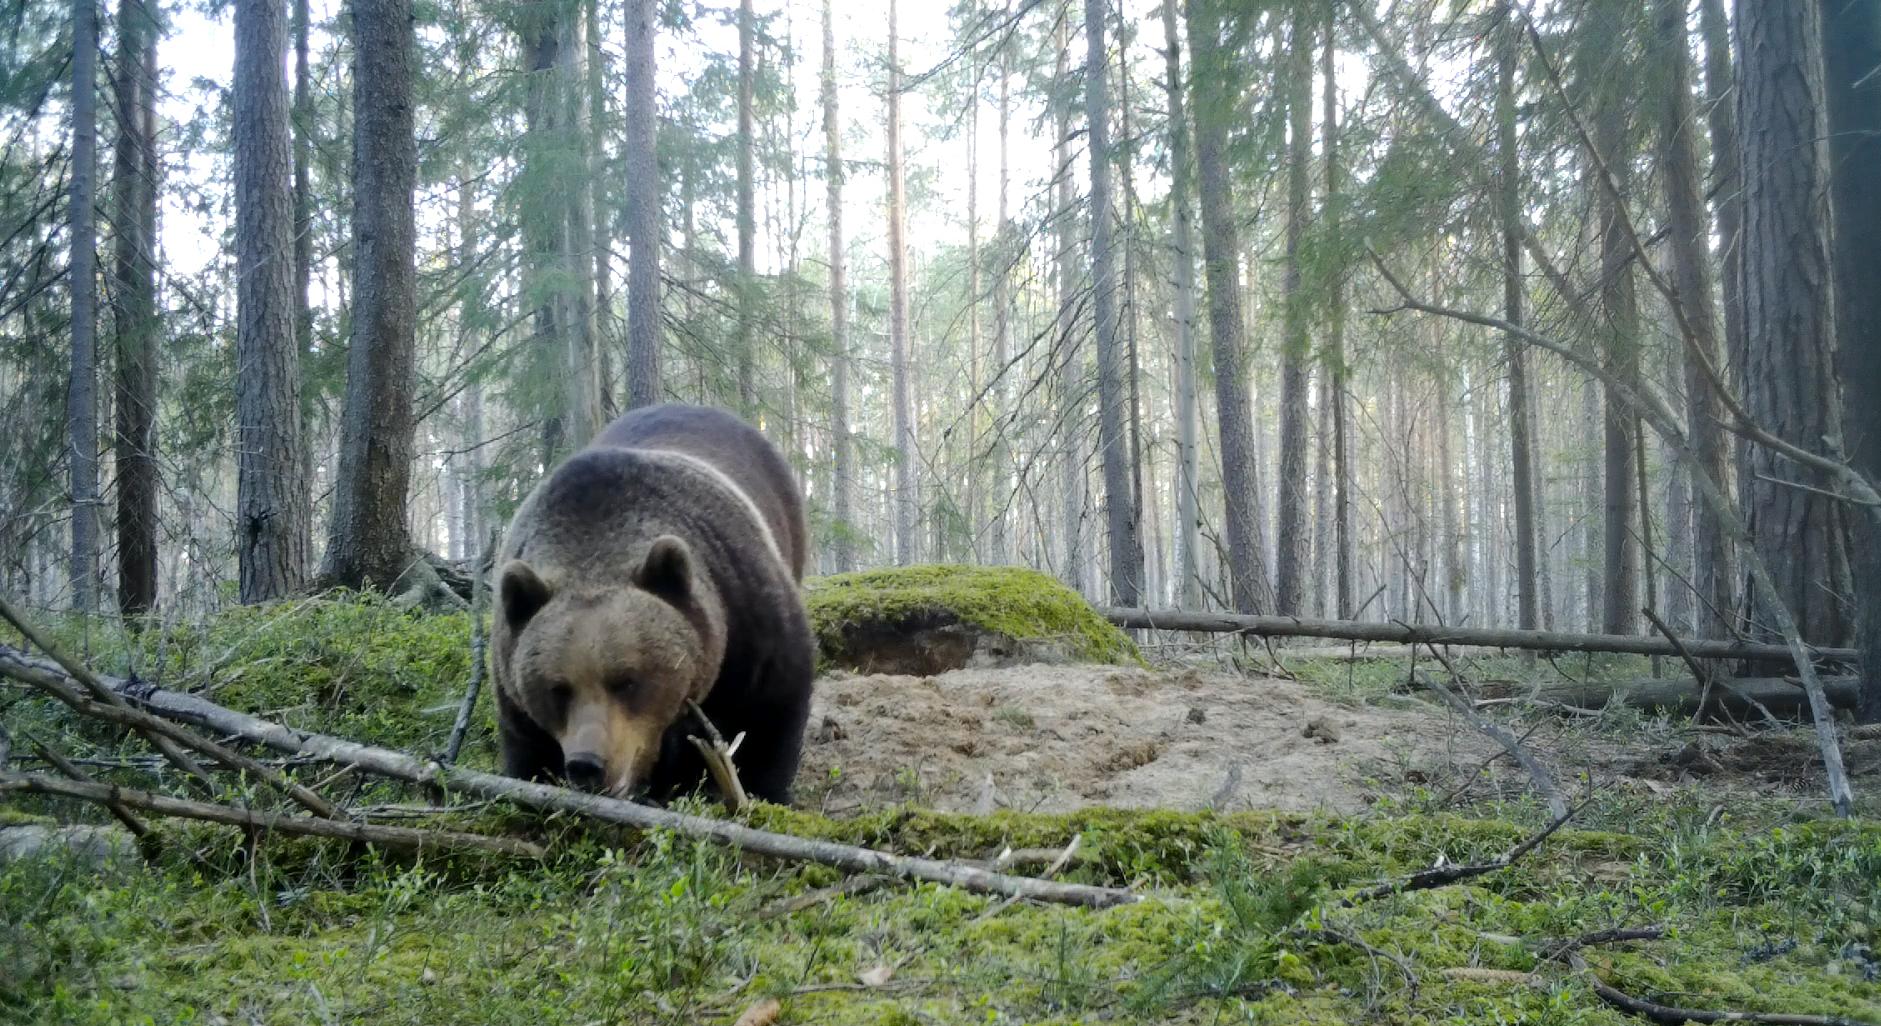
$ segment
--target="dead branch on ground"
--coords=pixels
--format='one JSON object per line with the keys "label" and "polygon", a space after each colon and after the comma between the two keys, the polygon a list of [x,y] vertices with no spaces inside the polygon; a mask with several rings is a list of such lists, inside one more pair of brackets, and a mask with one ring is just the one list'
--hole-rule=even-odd
{"label": "dead branch on ground", "polygon": [[1405,878],[1364,889],[1341,900],[1338,907],[1349,908],[1379,898],[1412,892],[1439,888],[1511,867],[1535,849],[1570,820],[1587,803],[1570,807],[1564,815],[1558,816],[1545,827],[1516,846],[1499,858],[1487,862],[1467,864],[1439,865],[1418,871]]}
{"label": "dead branch on ground", "polygon": [[737,747],[742,743],[744,735],[740,735],[729,744],[696,701],[687,700],[688,709],[707,735],[706,740],[690,734],[686,739],[700,754],[727,807],[735,813],[741,813],[750,807],[751,801],[744,790],[733,760]]}

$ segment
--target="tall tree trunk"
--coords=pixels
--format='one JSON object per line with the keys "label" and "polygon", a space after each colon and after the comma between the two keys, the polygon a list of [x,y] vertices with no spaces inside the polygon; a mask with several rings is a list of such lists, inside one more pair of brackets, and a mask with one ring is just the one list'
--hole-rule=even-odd
{"label": "tall tree trunk", "polygon": [[[584,25],[587,120],[588,213],[589,265],[585,270],[592,275],[593,339],[602,418],[610,419],[619,412],[613,366],[612,327],[614,323],[611,271],[613,205],[612,179],[608,172],[606,141],[610,122],[607,102],[606,55],[602,42],[600,0],[581,0]],[[632,5],[624,5],[623,20],[632,22]],[[619,116],[624,128],[631,115],[623,108]],[[622,383],[620,394],[626,395],[631,386]],[[623,363],[623,377],[628,371]]]}
{"label": "tall tree trunk", "polygon": [[118,125],[113,184],[113,219],[116,225],[113,270],[116,381],[114,449],[117,474],[118,602],[122,614],[132,618],[152,611],[158,596],[158,470],[155,458],[155,427],[158,396],[160,331],[156,308],[154,255],[158,174],[155,107],[157,25],[144,0],[120,0],[118,18],[119,43],[115,95]]}
{"label": "tall tree trunk", "polygon": [[[1610,371],[1629,381],[1640,379],[1639,319],[1630,242],[1623,223],[1622,197],[1626,194],[1631,158],[1627,141],[1625,99],[1604,79],[1595,86],[1594,111],[1596,149],[1622,194],[1618,197],[1601,184],[1598,172],[1589,176],[1596,194],[1601,256],[1601,301],[1606,333],[1605,363]],[[1606,633],[1629,634],[1636,631],[1640,598],[1641,553],[1638,536],[1641,523],[1638,516],[1636,454],[1637,417],[1629,405],[1609,393],[1604,399],[1603,628]],[[1589,11],[1583,43],[1593,51],[1588,62],[1605,70],[1625,29],[1620,0],[1599,0]]]}
{"label": "tall tree trunk", "polygon": [[625,182],[629,240],[627,381],[628,407],[633,408],[658,403],[663,395],[660,367],[660,247],[661,179],[657,163],[655,55],[656,0],[628,0],[626,7]]}
{"label": "tall tree trunk", "polygon": [[[1829,151],[1820,5],[1815,3],[1747,4],[1738,10],[1739,125],[1742,135],[1745,191],[1743,290],[1747,352],[1745,405],[1753,420],[1777,435],[1812,450],[1843,436],[1839,393],[1833,365],[1836,332],[1829,202]],[[1754,447],[1745,474],[1752,539],[1765,562],[1782,573],[1775,582],[1755,582],[1759,608],[1773,600],[1786,603],[1805,637],[1818,644],[1840,645],[1849,638],[1850,616],[1841,599],[1851,592],[1844,509],[1837,501],[1780,482],[1794,481],[1817,489],[1832,487],[1825,474],[1805,470],[1761,447]]]}
{"label": "tall tree trunk", "polygon": [[[980,308],[981,260],[978,217],[978,153],[979,83],[977,78],[969,84],[966,160],[967,180],[967,261],[968,283],[966,299],[968,327],[968,394],[974,398],[968,413],[965,514],[970,560],[983,564],[982,517],[983,468],[978,456],[983,437],[983,404],[979,399],[984,381],[982,369]],[[971,58],[976,69],[980,66],[975,53]]]}
{"label": "tall tree trunk", "polygon": [[1293,10],[1292,31],[1285,71],[1286,104],[1289,112],[1287,190],[1286,264],[1283,282],[1285,335],[1281,356],[1281,393],[1275,576],[1277,613],[1296,616],[1305,613],[1310,536],[1309,461],[1311,443],[1307,367],[1312,345],[1301,251],[1310,214],[1312,158],[1312,74],[1315,51],[1312,42],[1316,14],[1307,3],[1296,3]]}
{"label": "tall tree trunk", "polygon": [[909,307],[906,241],[906,209],[901,130],[901,73],[898,62],[897,0],[889,0],[887,117],[888,205],[891,291],[890,312],[892,395],[896,453],[895,477],[893,489],[895,558],[898,565],[910,565],[916,560],[918,499],[915,492],[914,465],[915,440],[909,384]]}
{"label": "tall tree trunk", "polygon": [[[1332,432],[1335,615],[1342,619],[1356,616],[1353,562],[1358,542],[1353,533],[1351,513],[1353,482],[1347,396],[1350,374],[1344,352],[1345,302],[1343,265],[1335,268],[1329,286],[1325,367],[1328,374]],[[1328,29],[1321,60],[1324,89],[1323,119],[1325,179],[1324,215],[1336,240],[1339,228],[1342,173],[1338,158],[1338,98],[1335,65],[1336,32],[1332,26],[1337,9],[1336,2],[1328,7]]]}
{"label": "tall tree trunk", "polygon": [[848,308],[842,210],[842,197],[846,171],[841,155],[841,133],[835,65],[835,40],[831,0],[824,0],[822,14],[823,50],[821,92],[825,141],[829,231],[829,298],[831,311],[833,488],[831,517],[834,523],[833,570],[840,573],[855,569],[851,502],[853,491],[853,442],[850,434]]}
{"label": "tall tree trunk", "polygon": [[293,321],[292,160],[287,89],[282,66],[289,26],[277,0],[237,0],[235,7],[235,69],[232,96],[236,216],[237,336],[236,350],[239,596],[245,604],[278,599],[299,591],[305,583],[309,514],[303,462],[297,334]]}
{"label": "tall tree trunk", "polygon": [[415,42],[411,0],[352,0],[354,135],[352,247],[354,285],[347,387],[323,584],[390,591],[398,584],[413,555],[407,520],[414,441],[413,390],[416,320],[415,220],[414,200],[417,160],[414,114]]}
{"label": "tall tree trunk", "polygon": [[1242,312],[1236,272],[1240,246],[1226,153],[1228,124],[1235,115],[1235,98],[1228,93],[1235,58],[1220,47],[1219,0],[1189,0],[1185,16],[1195,65],[1191,77],[1196,134],[1196,162],[1216,385],[1231,589],[1236,612],[1259,613],[1273,608],[1273,594],[1259,547],[1252,434],[1250,428]]}
{"label": "tall tree trunk", "polygon": [[[1008,364],[1011,359],[1011,327],[1013,300],[1011,294],[1009,196],[1010,179],[1009,146],[1011,102],[1011,45],[1009,41],[1000,45],[1000,78],[998,123],[999,157],[993,301],[995,309],[995,330],[993,372],[998,378],[991,399],[996,420],[996,435],[990,446],[996,474],[995,483],[990,561],[1000,565],[1013,560],[1008,523],[1020,486],[1011,473],[1012,455],[1007,439],[1011,424],[1008,407]],[[1007,16],[1011,11],[1011,0],[1006,0]]]}
{"label": "tall tree trunk", "polygon": [[[1709,231],[1691,95],[1691,64],[1683,0],[1657,0],[1659,64],[1667,80],[1659,137],[1662,182],[1666,188],[1668,238],[1673,283],[1684,319],[1693,334],[1682,351],[1688,431],[1699,461],[1698,471],[1710,477],[1727,496],[1736,494],[1734,468],[1722,429],[1723,405],[1703,369],[1704,361],[1716,368],[1724,367],[1723,339],[1714,297],[1714,284],[1708,244]],[[1699,502],[1691,509],[1694,586],[1697,600],[1690,626],[1701,636],[1728,637],[1735,631],[1737,556],[1715,510]],[[1691,472],[1680,467],[1675,473],[1686,477]]]}
{"label": "tall tree trunk", "polygon": [[96,0],[75,0],[73,11],[72,111],[73,131],[70,187],[70,217],[72,224],[69,270],[72,348],[67,398],[68,464],[72,505],[70,579],[72,609],[82,613],[95,612],[99,579],[98,526],[98,458],[95,247],[96,243],[96,56],[99,44]]}
{"label": "tall tree trunk", "polygon": [[[757,410],[754,374],[755,346],[755,250],[753,97],[754,81],[754,17],[751,0],[740,0],[738,19],[739,38],[736,161],[737,208],[736,212],[738,259],[736,356],[738,395],[741,410],[747,418],[755,417]],[[890,95],[891,118],[898,117],[899,100]],[[891,62],[893,58],[892,17],[891,12]],[[896,73],[891,69],[891,82]]]}
{"label": "tall tree trunk", "polygon": [[1191,159],[1179,30],[1176,9],[1181,0],[1163,0],[1162,17],[1166,40],[1166,79],[1171,182],[1170,195],[1175,292],[1177,464],[1175,479],[1176,529],[1173,536],[1177,571],[1176,595],[1180,608],[1201,609],[1202,595],[1198,565],[1199,495],[1199,465],[1195,335],[1196,308],[1195,253],[1192,226]]}
{"label": "tall tree trunk", "polygon": [[1111,152],[1105,20],[1107,8],[1106,0],[1085,0],[1085,29],[1086,39],[1085,98],[1091,183],[1091,216],[1093,220],[1092,290],[1098,370],[1099,442],[1105,487],[1105,506],[1112,598],[1118,605],[1135,606],[1142,592],[1143,555],[1137,525],[1129,443],[1125,431],[1126,402],[1123,347],[1119,338],[1115,291],[1115,227],[1111,210]]}
{"label": "tall tree trunk", "polygon": [[1077,278],[1075,268],[1076,218],[1071,187],[1069,42],[1065,19],[1058,22],[1054,82],[1056,86],[1056,137],[1053,163],[1056,180],[1056,265],[1058,312],[1059,385],[1061,401],[1059,435],[1063,551],[1060,576],[1073,589],[1086,594],[1088,577],[1083,531],[1087,500],[1087,480],[1083,449],[1082,396],[1084,385],[1077,307],[1074,301]]}
{"label": "tall tree trunk", "polygon": [[1710,192],[1712,197],[1717,234],[1722,241],[1720,286],[1724,313],[1724,345],[1734,382],[1741,382],[1747,362],[1743,304],[1744,212],[1742,145],[1738,128],[1736,87],[1730,36],[1731,30],[1723,0],[1700,0],[1701,31],[1704,42],[1706,108],[1712,158]]}
{"label": "tall tree trunk", "polygon": [[[311,294],[313,233],[311,170],[314,158],[313,145],[316,117],[311,89],[311,63],[310,50],[311,16],[308,0],[293,0],[291,29],[295,58],[291,100],[291,112],[294,170],[293,197],[294,223],[294,322],[298,347],[299,373],[305,375],[310,365],[314,334]],[[301,383],[303,486],[309,490],[304,502],[311,512],[315,481],[314,440],[317,436],[315,414],[318,403],[317,391],[306,380]],[[308,529],[313,530],[310,515]]]}
{"label": "tall tree trunk", "polygon": [[[1829,118],[1837,323],[1849,457],[1872,480],[1881,480],[1881,422],[1875,413],[1875,397],[1881,394],[1881,298],[1872,281],[1875,269],[1881,266],[1881,193],[1874,188],[1871,171],[1881,164],[1881,80],[1873,73],[1881,64],[1881,9],[1871,3],[1847,2],[1826,5],[1824,31]],[[1881,539],[1868,518],[1855,517],[1860,524],[1856,551],[1862,556],[1854,576],[1858,644],[1863,647],[1866,670],[1856,712],[1862,722],[1881,722]]]}
{"label": "tall tree trunk", "polygon": [[558,192],[564,199],[561,253],[566,285],[561,291],[568,348],[566,359],[568,438],[571,448],[585,445],[601,427],[604,415],[604,373],[597,333],[594,181],[591,171],[588,88],[584,67],[587,54],[579,3],[560,11],[556,77],[562,113],[563,172]]}
{"label": "tall tree trunk", "polygon": [[[1537,629],[1540,623],[1539,569],[1537,559],[1536,484],[1525,343],[1511,333],[1504,333],[1503,348],[1509,379],[1509,416],[1517,587],[1518,628]],[[1504,317],[1512,326],[1524,323],[1522,216],[1519,141],[1515,102],[1515,76],[1520,37],[1512,6],[1504,3],[1501,13],[1504,23],[1498,35],[1496,113],[1498,161],[1498,198],[1503,250]]]}
{"label": "tall tree trunk", "polygon": [[1602,464],[1599,456],[1593,455],[1602,451],[1600,384],[1589,375],[1580,382],[1581,405],[1580,450],[1588,454],[1583,461],[1581,480],[1581,552],[1584,581],[1582,601],[1586,631],[1597,633],[1603,631],[1603,532],[1598,527],[1602,478]]}

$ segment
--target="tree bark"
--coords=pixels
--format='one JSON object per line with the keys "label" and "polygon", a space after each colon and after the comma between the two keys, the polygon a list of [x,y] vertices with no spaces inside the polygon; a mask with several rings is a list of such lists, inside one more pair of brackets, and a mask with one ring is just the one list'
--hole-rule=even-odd
{"label": "tree bark", "polygon": [[144,0],[120,0],[118,16],[119,48],[114,92],[118,121],[113,187],[115,234],[113,273],[116,376],[114,456],[117,470],[118,605],[125,617],[141,616],[154,609],[159,591],[157,535],[159,484],[155,431],[159,381],[160,324],[157,320],[154,259],[158,173],[155,104],[157,26]]}
{"label": "tree bark", "polygon": [[[739,40],[736,157],[736,178],[737,198],[736,221],[738,257],[736,358],[738,394],[741,411],[747,419],[755,418],[757,403],[754,377],[755,343],[755,253],[753,93],[754,85],[754,19],[752,0],[740,0],[738,19]],[[898,107],[898,99],[893,98],[891,85],[891,118]],[[892,16],[891,10],[891,64],[893,59]],[[891,83],[896,72],[890,70]]]}
{"label": "tree bark", "polygon": [[[1720,424],[1724,415],[1722,403],[1709,383],[1697,350],[1716,368],[1724,365],[1723,333],[1713,301],[1714,283],[1708,244],[1709,224],[1706,214],[1690,84],[1692,76],[1683,0],[1655,0],[1658,23],[1658,63],[1667,80],[1659,137],[1662,182],[1666,188],[1668,242],[1674,290],[1694,337],[1682,353],[1688,430],[1702,469],[1728,495],[1736,494],[1733,462]],[[1715,513],[1701,503],[1691,508],[1694,587],[1697,596],[1691,628],[1699,635],[1724,637],[1735,633],[1737,557]],[[1678,471],[1689,481],[1689,472]]]}
{"label": "tree bark", "polygon": [[1086,39],[1085,98],[1091,183],[1090,211],[1093,222],[1092,287],[1098,369],[1099,443],[1105,488],[1105,506],[1111,594],[1115,602],[1130,605],[1140,600],[1144,560],[1137,525],[1129,443],[1125,433],[1126,403],[1123,348],[1119,335],[1116,305],[1116,232],[1111,210],[1111,151],[1105,20],[1108,8],[1106,0],[1085,0],[1085,29]]}
{"label": "tree bark", "polygon": [[[1348,398],[1350,371],[1345,359],[1345,270],[1342,263],[1335,268],[1329,288],[1325,369],[1329,376],[1329,400],[1331,404],[1334,543],[1334,613],[1343,618],[1356,616],[1354,563],[1358,541],[1353,531],[1351,511],[1353,483]],[[1322,73],[1324,80],[1324,112],[1323,116],[1325,192],[1323,207],[1331,236],[1338,239],[1343,171],[1338,158],[1338,101],[1334,59],[1336,44],[1335,20],[1338,7],[1336,1],[1328,6],[1328,30],[1322,55]]]}
{"label": "tree bark", "polygon": [[914,478],[914,456],[915,442],[909,384],[909,308],[906,242],[906,207],[901,132],[901,73],[898,61],[897,0],[890,0],[889,13],[887,113],[888,206],[891,290],[890,317],[892,394],[896,455],[894,478],[894,556],[898,565],[911,565],[916,559],[918,509]]}
{"label": "tree bark", "polygon": [[1053,166],[1056,183],[1056,271],[1058,314],[1057,356],[1060,403],[1057,431],[1061,488],[1061,525],[1063,558],[1059,571],[1061,579],[1076,592],[1089,594],[1083,523],[1088,497],[1083,445],[1082,400],[1085,386],[1076,302],[1076,218],[1071,181],[1071,83],[1069,67],[1069,40],[1065,19],[1057,26],[1054,101],[1056,134]]}
{"label": "tree bark", "polygon": [[[994,372],[998,377],[992,397],[997,426],[991,449],[996,473],[990,559],[997,565],[1013,561],[1008,525],[1010,510],[1020,488],[1011,475],[1012,452],[1007,440],[1011,422],[1007,419],[1010,390],[1007,386],[1011,346],[1012,297],[1010,272],[1012,259],[1010,248],[1012,231],[1009,214],[1010,162],[1009,146],[1011,106],[1012,46],[1009,40],[999,46],[1000,78],[998,125],[999,149],[998,183],[993,300],[995,309]],[[1010,17],[1012,0],[1006,0],[1005,13]]]}
{"label": "tree bark", "polygon": [[99,499],[96,322],[96,56],[99,45],[96,0],[75,0],[73,8],[72,113],[73,128],[69,214],[72,226],[69,271],[71,322],[71,357],[67,396],[68,466],[72,509],[69,574],[72,609],[81,613],[95,612],[99,579],[98,526]]}
{"label": "tree bark", "polygon": [[347,383],[327,552],[321,576],[330,585],[392,591],[413,556],[407,521],[414,443],[413,388],[416,322],[415,207],[417,152],[415,133],[415,43],[411,0],[356,0],[352,3],[354,136],[352,244],[353,295]]}
{"label": "tree bark", "polygon": [[[1539,575],[1537,553],[1536,484],[1525,345],[1513,335],[1504,334],[1503,347],[1509,382],[1508,424],[1510,439],[1517,588],[1518,626],[1526,630],[1540,627]],[[1515,97],[1515,81],[1520,35],[1512,5],[1504,3],[1500,15],[1505,21],[1498,35],[1495,113],[1497,126],[1498,194],[1503,253],[1504,317],[1513,324],[1523,324],[1524,310],[1519,141]]]}
{"label": "tree bark", "polygon": [[282,63],[287,44],[287,20],[279,0],[237,0],[235,7],[235,69],[232,96],[236,217],[237,335],[236,351],[239,595],[244,604],[275,600],[300,591],[305,583],[309,526],[300,401],[299,347],[294,317],[292,166],[288,97]]}
{"label": "tree bark", "polygon": [[[1761,427],[1808,450],[1817,450],[1842,438],[1840,396],[1833,365],[1836,331],[1829,207],[1829,152],[1820,4],[1813,3],[1748,4],[1737,12],[1738,96],[1744,170],[1743,293],[1747,349],[1745,408]],[[1807,635],[1838,644],[1849,637],[1850,617],[1840,598],[1851,592],[1844,510],[1837,501],[1777,482],[1795,481],[1816,488],[1834,487],[1825,473],[1800,467],[1763,446],[1750,447],[1745,482],[1753,542],[1764,562],[1780,570],[1771,596],[1757,595],[1760,610],[1773,598],[1784,602]]]}
{"label": "tree bark", "polygon": [[1171,183],[1172,259],[1174,266],[1175,357],[1176,369],[1177,471],[1174,477],[1176,516],[1174,544],[1177,579],[1175,593],[1182,606],[1196,609],[1201,603],[1198,543],[1199,521],[1199,461],[1195,339],[1196,309],[1195,252],[1192,224],[1191,152],[1180,37],[1176,10],[1181,0],[1164,0],[1161,10],[1166,41],[1166,82]]}
{"label": "tree bark", "polygon": [[1293,6],[1292,34],[1285,66],[1285,100],[1289,115],[1287,174],[1287,216],[1283,289],[1285,339],[1282,347],[1275,577],[1276,611],[1287,615],[1306,613],[1310,534],[1309,462],[1311,446],[1307,367],[1311,349],[1310,320],[1305,292],[1302,247],[1310,214],[1312,155],[1312,117],[1313,25],[1317,19],[1309,4],[1300,3]]}
{"label": "tree bark", "polygon": [[[1842,398],[1849,459],[1872,481],[1881,481],[1881,417],[1876,416],[1875,397],[1881,394],[1881,295],[1872,278],[1881,263],[1881,191],[1874,188],[1873,169],[1881,166],[1881,79],[1873,73],[1881,64],[1881,8],[1872,3],[1847,2],[1824,5],[1824,45],[1828,107],[1837,327],[1843,394]],[[1856,633],[1868,667],[1881,667],[1881,531],[1867,518],[1855,517],[1858,561],[1853,581],[1858,618]],[[1856,713],[1861,722],[1881,722],[1881,671],[1870,670],[1864,676]]]}
{"label": "tree bark", "polygon": [[1220,47],[1219,0],[1190,0],[1185,15],[1195,65],[1191,78],[1196,134],[1196,159],[1216,387],[1232,600],[1237,612],[1253,613],[1272,608],[1274,597],[1258,542],[1253,445],[1246,378],[1244,332],[1236,269],[1241,249],[1226,155],[1228,122],[1235,116],[1235,98],[1228,94],[1235,58]]}
{"label": "tree bark", "polygon": [[663,395],[661,373],[660,245],[661,179],[657,162],[655,56],[656,0],[629,0],[626,6],[625,181],[629,240],[627,380],[628,406],[632,408],[658,403]]}
{"label": "tree bark", "polygon": [[586,0],[576,0],[558,11],[559,38],[555,73],[557,94],[562,108],[561,167],[558,194],[562,199],[561,261],[566,284],[559,292],[568,347],[565,366],[567,433],[571,449],[585,445],[602,427],[604,416],[604,372],[597,326],[595,236],[595,182],[592,173],[589,91],[584,67],[587,55],[581,10]]}
{"label": "tree bark", "polygon": [[846,169],[841,156],[841,133],[835,65],[835,42],[832,7],[834,0],[824,0],[822,15],[823,46],[821,91],[826,162],[825,176],[828,192],[829,244],[828,248],[832,359],[832,446],[833,450],[832,517],[835,533],[832,556],[834,572],[843,573],[855,569],[853,512],[853,442],[850,431],[848,305],[842,207]]}
{"label": "tree bark", "polygon": [[1704,45],[1706,113],[1712,159],[1710,188],[1718,237],[1722,240],[1720,288],[1724,313],[1724,343],[1732,373],[1728,380],[1741,383],[1747,360],[1742,289],[1744,198],[1743,194],[1741,142],[1738,127],[1730,23],[1722,0],[1699,0],[1700,20]]}

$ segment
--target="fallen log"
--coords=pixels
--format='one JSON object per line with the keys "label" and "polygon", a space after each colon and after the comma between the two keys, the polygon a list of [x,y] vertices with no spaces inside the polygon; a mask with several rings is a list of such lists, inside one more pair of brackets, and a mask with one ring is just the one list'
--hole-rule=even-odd
{"label": "fallen log", "polygon": [[[1674,645],[1661,637],[1587,634],[1532,630],[1479,628],[1416,624],[1307,619],[1294,617],[1160,610],[1125,607],[1098,607],[1099,614],[1123,628],[1212,633],[1231,633],[1264,637],[1311,637],[1363,642],[1446,645],[1560,652],[1589,652],[1673,656],[1679,655]],[[1685,640],[1685,649],[1696,658],[1790,661],[1788,646],[1709,639]],[[1858,663],[1858,649],[1809,647],[1817,661]]]}
{"label": "fallen log", "polygon": [[[637,829],[662,829],[768,856],[828,865],[853,873],[870,873],[942,884],[976,892],[1100,909],[1141,900],[1131,891],[1008,875],[959,862],[899,855],[856,846],[765,831],[739,824],[452,766],[399,751],[291,728],[224,707],[197,696],[165,690],[147,682],[97,675],[100,682],[138,707],[170,720],[203,727],[293,756],[337,765],[438,790],[506,801],[540,811],[559,811]],[[25,679],[65,674],[63,668],[7,645],[0,645],[0,675]]]}
{"label": "fallen log", "polygon": [[[1697,681],[1686,678],[1662,678],[1613,683],[1555,683],[1542,686],[1533,696],[1540,701],[1581,708],[1598,708],[1617,703],[1628,707],[1689,715],[1697,711],[1702,691]],[[1741,718],[1760,714],[1753,702],[1778,715],[1807,714],[1808,698],[1802,687],[1785,678],[1721,678],[1716,681],[1709,701],[1713,709],[1720,706]],[[1840,676],[1823,678],[1824,694],[1833,707],[1852,710],[1858,701],[1859,677]],[[1521,697],[1518,689],[1509,691],[1509,697]]]}

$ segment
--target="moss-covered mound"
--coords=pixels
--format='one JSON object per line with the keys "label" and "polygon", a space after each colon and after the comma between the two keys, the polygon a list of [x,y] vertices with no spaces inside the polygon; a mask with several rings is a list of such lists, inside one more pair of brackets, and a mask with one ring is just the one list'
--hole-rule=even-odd
{"label": "moss-covered mound", "polygon": [[1122,632],[1099,616],[1080,596],[1049,576],[1026,568],[928,565],[874,570],[814,579],[807,584],[806,598],[823,665],[869,672],[936,673],[972,664],[993,665],[1038,661],[1121,663],[1141,661],[1135,647]]}

